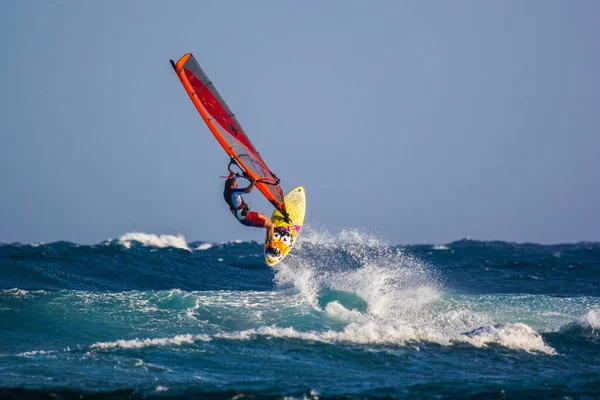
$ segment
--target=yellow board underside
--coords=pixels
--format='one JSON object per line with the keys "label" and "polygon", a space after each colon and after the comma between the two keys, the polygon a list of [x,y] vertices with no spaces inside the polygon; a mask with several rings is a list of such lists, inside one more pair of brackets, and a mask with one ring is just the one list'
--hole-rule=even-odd
{"label": "yellow board underside", "polygon": [[[273,257],[265,254],[266,261],[269,266],[273,266],[282,260],[289,252],[294,245],[298,237],[304,221],[306,206],[306,200],[304,188],[300,186],[287,193],[284,199],[287,211],[292,222],[290,223],[285,222],[283,215],[277,210],[274,211],[271,220],[276,225],[273,245],[280,250],[281,255],[277,257]],[[268,244],[265,239],[265,246]]]}

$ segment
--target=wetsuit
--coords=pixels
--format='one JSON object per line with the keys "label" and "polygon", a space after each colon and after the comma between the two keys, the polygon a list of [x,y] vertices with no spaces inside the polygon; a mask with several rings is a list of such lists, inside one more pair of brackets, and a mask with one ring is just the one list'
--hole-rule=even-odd
{"label": "wetsuit", "polygon": [[265,227],[265,219],[261,217],[259,213],[250,211],[248,204],[244,202],[242,195],[245,189],[236,188],[238,189],[226,188],[223,193],[225,200],[229,206],[232,213],[241,224],[248,226],[261,227]]}

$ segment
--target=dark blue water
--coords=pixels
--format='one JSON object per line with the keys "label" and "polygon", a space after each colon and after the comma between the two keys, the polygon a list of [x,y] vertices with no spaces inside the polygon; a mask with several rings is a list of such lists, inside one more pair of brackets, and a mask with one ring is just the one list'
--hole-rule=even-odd
{"label": "dark blue water", "polygon": [[275,271],[264,265],[260,243],[186,243],[182,237],[129,234],[120,239],[90,246],[68,243],[0,245],[0,397],[75,398],[84,397],[161,398],[197,397],[230,398],[237,396],[283,398],[373,397],[442,398],[600,398],[600,243],[544,245],[464,240],[440,246],[398,246],[353,230],[334,234],[307,229],[292,253]]}

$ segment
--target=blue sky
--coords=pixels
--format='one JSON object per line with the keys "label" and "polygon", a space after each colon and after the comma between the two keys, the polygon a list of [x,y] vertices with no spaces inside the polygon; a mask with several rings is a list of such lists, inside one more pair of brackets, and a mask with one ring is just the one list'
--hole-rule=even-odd
{"label": "blue sky", "polygon": [[[48,242],[58,240],[94,243],[132,231],[161,234],[184,234],[189,241],[261,240],[263,232],[235,223],[220,195],[227,159],[182,88],[168,61],[191,51],[217,87],[272,170],[281,178],[284,192],[302,184],[307,189],[307,220],[313,227],[335,230],[354,227],[402,243],[443,243],[469,236],[483,240],[531,241],[549,243],[600,239],[600,112],[600,3],[595,1],[372,1],[226,1],[8,1],[0,2],[0,44],[2,49],[0,111],[0,242]],[[273,208],[256,193],[246,197],[254,209],[269,214]]]}

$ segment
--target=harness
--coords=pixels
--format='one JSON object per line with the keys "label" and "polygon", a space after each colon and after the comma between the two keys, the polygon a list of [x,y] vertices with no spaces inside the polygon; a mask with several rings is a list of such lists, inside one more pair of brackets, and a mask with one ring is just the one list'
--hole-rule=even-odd
{"label": "harness", "polygon": [[225,200],[229,206],[232,213],[237,219],[241,221],[245,219],[247,215],[250,210],[249,204],[246,203],[242,197],[242,202],[238,208],[236,209],[231,199],[231,194],[232,196],[233,191],[229,189],[229,190],[225,189],[223,193]]}
{"label": "harness", "polygon": [[241,206],[236,210],[230,209],[235,216],[238,220],[244,220],[250,210],[249,206],[247,203],[243,202]]}

